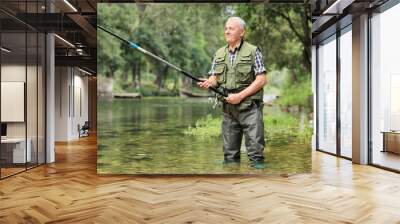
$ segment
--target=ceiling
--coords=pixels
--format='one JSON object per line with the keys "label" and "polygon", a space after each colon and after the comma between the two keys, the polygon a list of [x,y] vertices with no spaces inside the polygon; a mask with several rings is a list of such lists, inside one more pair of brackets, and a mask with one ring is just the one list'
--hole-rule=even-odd
{"label": "ceiling", "polygon": [[96,53],[97,45],[96,21],[97,15],[96,8],[97,0],[47,0],[47,6],[45,0],[36,0],[32,1],[20,0],[0,0],[0,18],[2,33],[2,45],[14,50],[7,55],[8,60],[16,60],[26,55],[30,58],[35,55],[36,49],[36,45],[28,43],[27,52],[25,52],[25,35],[19,34],[28,31],[28,41],[33,38],[33,35],[29,35],[29,32],[37,33],[50,32],[57,34],[55,38],[55,60],[56,66],[60,65],[78,66],[88,71],[93,74],[96,74],[97,62],[96,63],[97,51]]}
{"label": "ceiling", "polygon": [[361,14],[372,12],[377,8],[389,1],[387,0],[311,0],[312,18],[312,40],[313,44],[316,44],[330,36],[334,34],[338,30],[342,29],[352,23],[352,19],[359,16]]}

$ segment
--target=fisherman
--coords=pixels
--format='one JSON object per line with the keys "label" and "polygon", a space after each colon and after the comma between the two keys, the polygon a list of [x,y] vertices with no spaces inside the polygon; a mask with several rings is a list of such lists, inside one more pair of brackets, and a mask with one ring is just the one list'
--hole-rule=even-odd
{"label": "fisherman", "polygon": [[197,83],[199,87],[206,89],[213,87],[225,87],[229,95],[224,99],[222,107],[222,114],[223,118],[222,125],[223,150],[224,154],[224,163],[240,163],[240,151],[243,133],[245,138],[245,145],[247,150],[247,154],[252,166],[256,168],[264,168],[264,156],[263,152],[265,146],[263,116],[263,86],[267,83],[266,74],[266,70],[263,63],[263,58],[260,49],[244,40],[245,30],[245,21],[239,17],[230,17],[226,22],[224,34],[227,45],[217,50],[214,56],[209,74],[209,78],[203,81]]}

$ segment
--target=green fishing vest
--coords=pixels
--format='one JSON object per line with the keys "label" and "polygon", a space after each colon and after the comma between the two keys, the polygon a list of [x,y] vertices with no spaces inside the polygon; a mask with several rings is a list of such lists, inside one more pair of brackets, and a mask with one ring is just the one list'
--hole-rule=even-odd
{"label": "green fishing vest", "polygon": [[[255,79],[254,65],[255,59],[255,55],[257,47],[245,41],[243,41],[242,45],[239,50],[236,57],[235,61],[231,64],[229,56],[228,47],[226,46],[218,49],[215,55],[215,73],[217,77],[218,86],[219,85],[226,88],[230,90],[236,90],[239,92],[249,86]],[[247,97],[244,101],[260,100],[261,102],[263,99],[263,89],[258,91],[258,92],[251,96]]]}

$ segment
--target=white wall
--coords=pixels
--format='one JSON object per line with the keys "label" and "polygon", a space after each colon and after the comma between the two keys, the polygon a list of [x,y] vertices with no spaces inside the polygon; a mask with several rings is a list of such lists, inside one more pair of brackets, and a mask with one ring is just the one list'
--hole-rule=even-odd
{"label": "white wall", "polygon": [[[2,65],[1,68],[1,81],[18,81],[25,82],[25,76],[26,72],[25,69],[26,69],[25,65],[11,64],[7,64],[9,65]],[[25,137],[25,122],[8,122],[7,125],[7,136],[10,137]],[[7,108],[1,108],[1,110],[7,110]]]}
{"label": "white wall", "polygon": [[[27,118],[29,123],[28,126],[29,131],[32,127],[36,131],[36,118],[37,120],[36,109],[37,105],[36,98],[36,80],[30,80],[33,72],[36,76],[36,67],[27,65],[29,66],[14,64],[3,64],[1,68],[1,76],[2,74],[1,81],[4,82],[26,82],[25,78],[26,74],[26,71],[28,71],[28,81],[30,86],[34,85],[34,88],[27,88],[27,107],[30,107],[27,112]],[[25,137],[25,128],[26,122],[7,122],[8,126],[7,129],[7,133],[9,137]],[[11,108],[3,108],[0,110],[8,110]],[[34,110],[35,113],[31,112]],[[30,137],[29,134],[28,132],[28,137]],[[24,107],[21,109],[24,110]]]}
{"label": "white wall", "polygon": [[81,72],[77,69],[72,67],[56,67],[56,76],[55,107],[55,122],[56,124],[55,141],[67,141],[79,138],[78,128],[78,124],[83,125],[88,119],[88,78]]}
{"label": "white wall", "polygon": [[[41,66],[35,66],[15,63],[13,64],[2,64],[1,68],[2,82],[2,100],[1,105],[2,115],[9,113],[18,114],[19,119],[12,122],[6,120],[7,128],[7,138],[24,138],[25,134],[29,140],[32,158],[31,161],[36,162],[37,158],[39,163],[44,163],[45,155],[44,157],[45,143],[44,136],[45,132],[44,128],[45,124],[44,115],[44,91],[45,93],[43,80],[44,76]],[[26,100],[24,95],[25,91],[24,86],[19,89],[14,89],[15,93],[6,90],[3,85],[8,82],[11,83],[24,83],[26,86]],[[23,94],[19,98],[19,102],[6,94]],[[7,107],[5,100],[9,98],[12,100]],[[13,104],[19,104],[19,107],[15,107]],[[3,116],[1,120],[5,120]],[[26,121],[25,118],[25,111],[26,113]]]}
{"label": "white wall", "polygon": [[68,131],[69,127],[68,123],[69,111],[68,112],[69,104],[68,102],[69,98],[68,94],[69,90],[70,78],[69,71],[68,67],[56,67],[55,70],[55,114],[54,112],[55,118],[55,141],[68,141]]}
{"label": "white wall", "polygon": [[[24,116],[25,89],[25,82],[9,82],[1,81],[1,108],[5,108],[1,110],[1,122],[24,122],[25,119]],[[35,106],[36,109],[36,105]]]}

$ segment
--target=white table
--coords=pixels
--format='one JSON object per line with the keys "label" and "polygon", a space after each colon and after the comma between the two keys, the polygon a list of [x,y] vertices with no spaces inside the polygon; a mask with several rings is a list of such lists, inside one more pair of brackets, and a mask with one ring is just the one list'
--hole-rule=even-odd
{"label": "white table", "polygon": [[[4,138],[6,139],[1,139],[1,144],[4,145],[14,145],[13,152],[13,163],[20,163],[31,162],[31,148],[32,142],[30,138],[27,138],[26,141],[28,143],[26,153],[25,152],[25,138]],[[24,160],[27,159],[26,161]]]}

